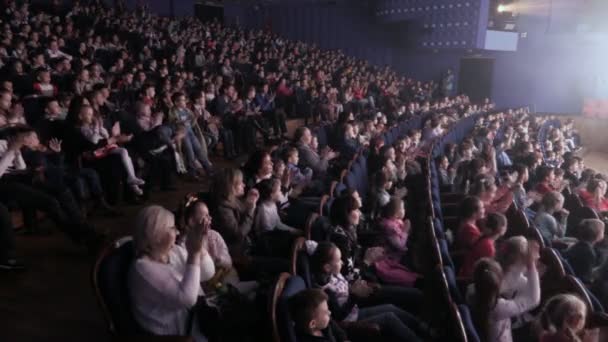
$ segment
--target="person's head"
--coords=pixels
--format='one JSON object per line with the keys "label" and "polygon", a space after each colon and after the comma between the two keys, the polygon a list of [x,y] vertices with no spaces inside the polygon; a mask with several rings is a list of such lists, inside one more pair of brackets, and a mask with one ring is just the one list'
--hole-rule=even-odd
{"label": "person's head", "polygon": [[507,227],[507,219],[503,214],[499,213],[489,213],[486,217],[485,221],[484,230],[484,235],[489,236],[495,239],[502,237],[506,233]]}
{"label": "person's head", "polygon": [[331,318],[331,314],[327,303],[328,297],[322,289],[305,289],[289,298],[288,303],[290,315],[294,323],[296,330],[309,333],[317,332],[326,329],[328,326]]}
{"label": "person's head", "polygon": [[286,166],[285,162],[281,159],[276,158],[278,159],[272,159],[273,167],[273,175],[276,177],[282,177],[285,171],[286,167]]}
{"label": "person's head", "polygon": [[475,265],[473,275],[473,281],[475,292],[472,308],[472,314],[482,341],[489,341],[489,334],[490,330],[489,326],[490,320],[489,316],[491,312],[495,307],[499,297],[503,274],[501,267],[496,261],[490,258],[481,258]]}
{"label": "person's head", "polygon": [[383,170],[379,170],[374,176],[374,187],[379,190],[389,190],[392,186],[392,182],[390,176],[387,171]]}
{"label": "person's head", "polygon": [[555,170],[554,168],[554,182],[560,183],[559,182],[563,181],[563,179],[565,172],[564,170],[560,168],[556,168]]}
{"label": "person's head", "polygon": [[564,202],[564,198],[562,194],[556,191],[552,191],[545,194],[542,198],[541,203],[544,209],[549,212],[556,212],[561,210],[563,206]]}
{"label": "person's head", "polygon": [[173,94],[171,99],[176,108],[181,109],[182,109],[186,108],[187,102],[186,97],[183,93],[179,92],[177,92]]}
{"label": "person's head", "polygon": [[286,149],[285,154],[284,160],[288,163],[290,164],[297,165],[299,161],[299,153],[296,147],[290,147]]}
{"label": "person's head", "polygon": [[607,186],[606,181],[600,178],[593,178],[588,181],[587,186],[587,191],[592,194],[599,194],[602,196],[604,196],[606,192],[606,188]]}
{"label": "person's head", "polygon": [[94,119],[94,111],[92,107],[88,105],[82,105],[80,109],[78,117],[79,121],[81,125],[89,125],[93,123]]}
{"label": "person's head", "polygon": [[157,205],[151,205],[140,210],[135,219],[134,238],[133,236],[135,252],[138,257],[148,256],[150,257],[167,255],[174,245],[177,233],[175,226],[175,221],[174,216],[169,210]]}
{"label": "person's head", "polygon": [[340,249],[334,244],[332,242],[322,241],[317,246],[310,258],[310,266],[312,274],[321,275],[336,275],[340,273],[343,264],[342,259],[342,255]]}
{"label": "person's head", "polygon": [[51,81],[51,76],[50,71],[47,70],[47,69],[43,69],[38,72],[37,79],[40,83],[47,84],[49,84]]}
{"label": "person's head", "polygon": [[216,179],[214,183],[214,191],[218,198],[223,199],[230,200],[244,195],[245,185],[243,181],[243,174],[239,169],[235,168],[228,168],[218,173]]}
{"label": "person's head", "polygon": [[565,160],[563,164],[564,169],[573,174],[577,174],[580,170],[580,160],[581,159],[572,157],[565,159]]}
{"label": "person's head", "polygon": [[310,144],[312,136],[311,132],[310,131],[307,127],[303,126],[297,128],[294,134],[294,140],[301,143],[306,145]]}
{"label": "person's head", "polygon": [[594,178],[596,174],[596,172],[595,170],[590,168],[586,168],[581,172],[580,181],[583,182],[588,182],[589,180]]}
{"label": "person's head", "polygon": [[54,118],[58,117],[61,113],[61,108],[58,101],[53,98],[48,101],[47,102],[45,108],[45,113],[46,113],[48,117]]}
{"label": "person's head", "polygon": [[[206,204],[201,200],[196,197],[189,197],[186,201],[183,212],[183,223],[186,227],[185,228],[191,227],[208,222],[210,226],[212,222],[212,218],[210,215],[209,210]],[[202,232],[205,234],[207,232]]]}
{"label": "person's head", "polygon": [[436,163],[438,167],[444,170],[447,170],[449,166],[449,161],[447,156],[443,155],[436,158]]}
{"label": "person's head", "polygon": [[350,194],[346,194],[336,198],[330,209],[330,219],[333,224],[345,228],[357,226],[359,223],[361,214],[359,210],[360,206],[360,202]]}
{"label": "person's head", "polygon": [[560,294],[549,299],[543,308],[540,318],[541,326],[547,331],[564,333],[574,341],[579,341],[577,334],[584,330],[586,321],[587,311],[587,306],[580,298],[572,294]]}
{"label": "person's head", "polygon": [[245,171],[248,175],[252,175],[265,176],[272,174],[273,170],[273,165],[271,156],[269,152],[265,150],[259,149],[254,152],[250,157],[245,166]]}
{"label": "person's head", "polygon": [[347,139],[352,139],[356,137],[353,126],[349,123],[345,123],[343,126],[344,132],[344,138]]}
{"label": "person's head", "polygon": [[482,201],[478,197],[474,196],[469,196],[464,198],[460,204],[459,210],[460,216],[460,221],[476,221],[484,217],[485,213],[484,205]]}
{"label": "person's head", "polygon": [[582,241],[588,242],[594,244],[604,239],[604,235],[605,225],[603,221],[598,219],[583,219],[579,225],[578,230],[578,238]]}
{"label": "person's head", "polygon": [[401,198],[392,196],[389,201],[382,209],[382,215],[384,218],[388,218],[402,220],[405,218],[405,214],[406,212],[404,202]]}
{"label": "person's head", "polygon": [[538,168],[537,173],[538,180],[541,182],[547,182],[551,183],[554,181],[555,177],[554,169],[550,167],[544,166]]}
{"label": "person's head", "polygon": [[394,162],[396,157],[396,155],[395,148],[391,146],[387,145],[382,148],[381,153],[382,156]]}
{"label": "person's head", "polygon": [[266,179],[258,183],[256,186],[259,192],[259,199],[261,203],[268,202],[276,202],[280,200],[281,194],[281,183],[279,179],[275,178],[269,178],[271,179]]}
{"label": "person's head", "polygon": [[512,269],[520,270],[526,265],[528,253],[528,241],[522,236],[515,236],[509,238],[502,242],[501,247],[497,250],[495,258],[501,266],[505,273]]}

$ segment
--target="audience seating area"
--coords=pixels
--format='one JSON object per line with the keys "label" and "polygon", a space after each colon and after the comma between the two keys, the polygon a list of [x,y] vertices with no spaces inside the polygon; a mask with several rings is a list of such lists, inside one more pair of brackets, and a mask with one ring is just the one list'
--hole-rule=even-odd
{"label": "audience seating area", "polygon": [[[497,108],[490,100],[474,105],[465,94],[442,93],[434,82],[420,82],[334,51],[324,51],[300,42],[291,42],[268,32],[250,32],[189,18],[178,19],[153,16],[142,8],[133,13],[107,9],[94,1],[68,7],[30,7],[8,0],[0,52],[0,270],[23,271],[14,236],[20,229],[37,235],[39,224],[49,220],[94,257],[90,283],[112,339],[128,341],[293,342],[395,341],[506,342],[601,341],[608,326],[608,246],[604,238],[608,176],[586,169],[579,153],[583,142],[569,121],[531,113],[528,108]],[[117,240],[95,226],[96,215],[119,216],[126,202],[140,206],[129,227],[120,227]],[[183,199],[165,208],[148,200],[158,189],[164,193],[184,192]],[[507,304],[522,310],[505,317],[495,314]],[[302,120],[306,123],[288,133],[286,120]],[[569,312],[558,322],[556,308]],[[61,13],[55,25],[48,13]]]}

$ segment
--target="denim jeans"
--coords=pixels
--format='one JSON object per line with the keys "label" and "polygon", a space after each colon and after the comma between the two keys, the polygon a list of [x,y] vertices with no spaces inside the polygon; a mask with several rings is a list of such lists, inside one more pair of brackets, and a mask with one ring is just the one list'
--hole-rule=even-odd
{"label": "denim jeans", "polygon": [[380,288],[373,292],[371,296],[362,300],[361,303],[364,306],[373,306],[385,304],[393,304],[399,308],[415,314],[419,312],[423,303],[423,292],[419,289],[400,286],[382,285]]}
{"label": "denim jeans", "polygon": [[194,170],[195,161],[198,160],[206,170],[210,169],[210,164],[207,153],[206,144],[203,140],[203,142],[199,141],[191,126],[186,129],[186,135],[183,141],[184,152],[185,152],[189,168]]}
{"label": "denim jeans", "polygon": [[382,336],[386,338],[390,341],[422,341],[409,326],[410,325],[418,324],[416,318],[404,311],[390,304],[369,307],[360,309],[358,315],[358,321],[373,323],[378,324],[382,332]]}

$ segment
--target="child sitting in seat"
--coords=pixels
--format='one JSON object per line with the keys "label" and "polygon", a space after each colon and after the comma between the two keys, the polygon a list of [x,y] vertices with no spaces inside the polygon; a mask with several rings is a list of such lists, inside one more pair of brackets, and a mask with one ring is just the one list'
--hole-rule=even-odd
{"label": "child sitting in seat", "polygon": [[[288,255],[283,253],[279,253],[282,249],[288,250],[294,237],[302,234],[301,230],[292,227],[287,225],[282,222],[278,212],[277,203],[282,196],[281,189],[281,182],[275,178],[264,180],[257,184],[257,188],[260,193],[260,197],[255,216],[254,223],[254,229],[257,235],[258,245],[263,252],[259,254],[266,255],[273,251],[273,254]],[[278,248],[281,246],[287,246],[287,248]]]}
{"label": "child sitting in seat", "polygon": [[[544,194],[541,203],[541,208],[536,215],[534,223],[543,237],[547,245],[554,241],[560,241],[568,244],[572,244],[576,242],[576,239],[565,237],[567,221],[569,213],[567,210],[563,208],[564,198],[559,192],[554,191]],[[554,215],[560,213],[559,222]]]}
{"label": "child sitting in seat", "polygon": [[346,334],[331,318],[331,312],[328,307],[328,297],[325,292],[319,289],[306,289],[292,296],[288,301],[290,316],[294,323],[297,341],[302,342],[344,342],[348,340]]}
{"label": "child sitting in seat", "polygon": [[293,147],[288,147],[285,152],[284,159],[287,168],[291,174],[291,185],[295,186],[298,185],[304,185],[310,182],[312,178],[313,174],[312,169],[308,168],[302,170],[297,166],[299,161],[299,153],[297,148]]}
{"label": "child sitting in seat", "polygon": [[544,331],[540,337],[540,342],[567,342],[598,341],[599,339],[598,329],[586,331],[585,328],[587,312],[587,308],[584,302],[576,296],[572,294],[559,294],[549,300],[545,305],[541,314],[540,323]]}
{"label": "child sitting in seat", "polygon": [[604,232],[605,226],[604,222],[598,219],[585,219],[580,223],[576,232],[579,239],[579,241],[569,248],[564,254],[574,271],[575,275],[585,283],[590,284],[593,279],[594,268],[600,266],[604,258],[595,248],[596,244],[604,239]]}
{"label": "child sitting in seat", "polygon": [[85,138],[92,143],[100,147],[93,152],[95,158],[99,159],[104,158],[109,155],[119,155],[123,165],[127,174],[127,182],[135,194],[140,196],[144,193],[139,186],[144,185],[145,181],[136,176],[133,162],[128,152],[125,148],[119,146],[119,144],[125,143],[131,140],[132,135],[124,135],[120,134],[120,127],[117,121],[113,127],[111,134],[106,130],[102,124],[100,119],[94,117],[93,108],[85,105],[81,109],[78,117],[79,123],[80,131]]}
{"label": "child sitting in seat", "polygon": [[310,261],[314,287],[324,290],[328,297],[329,308],[338,321],[351,322],[363,322],[375,323],[379,325],[383,336],[389,336],[393,339],[405,341],[416,341],[420,340],[414,331],[424,332],[422,323],[409,313],[391,304],[379,305],[364,307],[359,307],[357,301],[371,297],[376,290],[364,280],[356,280],[351,284],[340,272],[342,268],[342,256],[339,248],[331,242],[320,242],[311,257]]}
{"label": "child sitting in seat", "polygon": [[494,258],[496,251],[495,242],[506,233],[507,225],[507,221],[504,215],[497,213],[491,213],[487,215],[481,237],[475,242],[465,256],[459,271],[459,275],[463,277],[472,277],[475,263],[480,259],[485,257]]}

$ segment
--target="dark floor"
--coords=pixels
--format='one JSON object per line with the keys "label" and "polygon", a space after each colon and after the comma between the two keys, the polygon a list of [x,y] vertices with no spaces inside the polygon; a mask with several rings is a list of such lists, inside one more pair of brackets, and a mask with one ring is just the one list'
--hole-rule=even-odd
{"label": "dark floor", "polygon": [[[0,342],[51,341],[107,341],[111,338],[94,294],[91,281],[91,270],[94,260],[87,253],[85,249],[70,242],[65,235],[53,229],[49,235],[21,235],[17,237],[18,254],[27,264],[29,270],[19,273],[0,272]],[[141,206],[120,206],[125,216],[110,218],[93,218],[92,222],[97,229],[116,237],[130,235],[134,217]],[[174,210],[186,193],[204,190],[207,185],[179,182],[177,192],[153,193],[147,204],[159,204]],[[301,120],[289,120],[288,127],[291,133]],[[224,167],[228,165],[225,161],[212,159],[216,167]],[[232,163],[239,164],[243,161],[237,160]]]}
{"label": "dark floor", "polygon": [[[60,231],[54,231],[47,235],[18,235],[17,242],[19,253],[28,265],[28,271],[20,273],[0,273],[0,316],[3,322],[0,331],[0,341],[70,341],[74,340],[105,341],[109,339],[104,321],[94,296],[90,276],[93,258],[88,256],[84,248],[74,245]],[[92,221],[98,230],[106,231],[111,236],[120,236],[130,234],[133,219],[140,206],[128,206],[120,208],[125,212],[125,216],[108,219],[93,218]],[[148,203],[157,203],[173,209],[185,193],[199,189],[201,185],[181,183],[178,191],[167,193],[155,193]]]}

